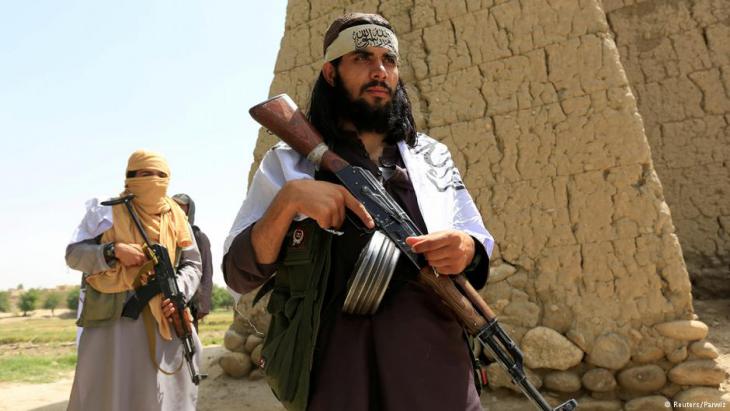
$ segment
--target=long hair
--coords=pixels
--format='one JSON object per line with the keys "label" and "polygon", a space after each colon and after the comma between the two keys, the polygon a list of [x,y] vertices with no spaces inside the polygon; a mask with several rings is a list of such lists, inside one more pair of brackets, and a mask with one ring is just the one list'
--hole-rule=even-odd
{"label": "long hair", "polygon": [[[330,85],[326,80],[321,72],[312,90],[309,106],[308,119],[321,134],[328,145],[336,142],[338,138],[345,138],[344,134],[339,125],[341,119],[346,118],[343,105],[341,103],[341,96],[337,96],[338,88]],[[416,128],[409,99],[403,82],[400,78],[391,102],[393,109],[388,124],[385,141],[391,145],[402,140],[412,147],[416,145]],[[393,30],[392,26],[380,16],[374,15],[358,15],[345,16],[343,23],[331,26],[325,36],[325,51],[328,44],[332,43],[338,32],[350,27],[362,24],[377,24]],[[331,62],[337,71],[341,61],[339,57]]]}
{"label": "long hair", "polygon": [[[322,135],[325,141],[329,145],[335,142],[342,137],[343,132],[339,126],[341,120],[345,114],[342,105],[336,95],[338,91],[335,86],[331,86],[325,79],[321,72],[312,90],[309,106],[308,119]],[[386,133],[385,142],[394,144],[402,140],[412,147],[416,144],[416,129],[409,98],[403,82],[399,79],[392,101],[394,109]],[[337,68],[341,59],[337,59],[331,62]]]}

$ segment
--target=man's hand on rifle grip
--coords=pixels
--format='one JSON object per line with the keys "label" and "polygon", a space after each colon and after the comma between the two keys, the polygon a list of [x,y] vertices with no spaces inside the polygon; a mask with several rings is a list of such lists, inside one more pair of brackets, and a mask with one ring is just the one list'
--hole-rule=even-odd
{"label": "man's hand on rifle grip", "polygon": [[192,328],[192,319],[190,313],[187,309],[184,312],[185,323],[184,325],[180,323],[180,319],[178,315],[176,315],[176,309],[173,303],[170,299],[164,299],[161,305],[163,314],[168,321],[172,323],[178,336],[181,336],[191,332]]}
{"label": "man's hand on rifle grip", "polygon": [[141,266],[147,259],[147,257],[142,250],[141,246],[134,244],[129,244],[120,242],[116,242],[114,245],[115,256],[123,266],[129,267],[132,266]]}
{"label": "man's hand on rifle grip", "polygon": [[295,212],[303,214],[317,221],[320,227],[325,229],[342,227],[345,217],[345,210],[349,209],[360,218],[365,226],[370,229],[374,227],[374,221],[365,208],[346,188],[340,185],[322,181],[308,180],[294,180],[285,184],[282,190],[282,196],[293,206]]}
{"label": "man's hand on rifle grip", "polygon": [[468,234],[462,231],[456,230],[445,230],[420,236],[406,238],[406,242],[415,253],[423,254],[431,267],[438,271],[439,274],[454,275],[462,273],[472,260],[475,254],[475,246],[474,239]]}

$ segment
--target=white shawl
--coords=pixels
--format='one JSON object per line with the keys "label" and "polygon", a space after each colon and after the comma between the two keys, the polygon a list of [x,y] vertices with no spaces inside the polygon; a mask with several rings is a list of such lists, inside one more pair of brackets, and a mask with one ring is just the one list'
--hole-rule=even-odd
{"label": "white shawl", "polygon": [[[423,219],[430,233],[442,230],[453,229],[464,231],[479,241],[491,257],[494,242],[493,238],[484,226],[481,216],[463,183],[449,151],[445,145],[423,134],[418,134],[416,146],[412,148],[402,141],[397,144],[414,188]],[[314,179],[315,167],[311,162],[297,153],[285,143],[281,142],[268,151],[261,162],[249,188],[248,193],[235,219],[229,234],[224,243],[224,254],[227,253],[234,237],[257,221],[263,216],[277,193],[287,181],[299,179]],[[299,214],[296,219],[301,220],[307,217]]]}

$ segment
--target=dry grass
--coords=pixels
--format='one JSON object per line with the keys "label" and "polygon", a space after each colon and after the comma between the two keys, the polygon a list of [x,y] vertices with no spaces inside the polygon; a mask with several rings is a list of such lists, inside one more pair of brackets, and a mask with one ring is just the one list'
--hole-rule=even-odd
{"label": "dry grass", "polygon": [[[67,310],[56,310],[56,316],[50,317],[50,311],[37,311],[27,317],[16,315],[5,315],[0,318],[0,382],[23,382],[38,383],[54,381],[68,371],[73,370],[76,362],[75,341],[77,330],[74,313]],[[199,336],[204,346],[222,344],[224,334],[233,319],[233,312],[226,310],[212,312],[199,325]]]}

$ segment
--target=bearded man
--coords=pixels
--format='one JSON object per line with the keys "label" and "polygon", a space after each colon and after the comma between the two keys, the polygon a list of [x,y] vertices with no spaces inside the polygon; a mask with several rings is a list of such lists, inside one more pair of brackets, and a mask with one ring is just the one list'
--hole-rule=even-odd
{"label": "bearded man", "polygon": [[[264,156],[227,240],[223,267],[227,285],[241,294],[273,281],[273,290],[267,307],[273,318],[262,352],[262,365],[275,394],[288,409],[329,410],[481,410],[470,355],[461,326],[434,292],[415,281],[419,270],[401,255],[390,284],[375,314],[351,315],[341,309],[360,252],[370,239],[374,220],[332,173],[320,170],[282,142]],[[477,289],[485,285],[493,242],[445,146],[425,135],[417,133],[406,90],[398,72],[398,42],[390,24],[380,15],[356,13],[336,18],[324,36],[324,65],[312,92],[308,117],[329,148],[351,164],[371,171],[425,235],[406,239],[407,244],[441,274],[465,274]]]}
{"label": "bearded man", "polygon": [[[84,303],[77,324],[83,328],[78,345],[78,358],[68,410],[195,410],[197,398],[197,386],[193,384],[184,364],[182,343],[174,334],[172,319],[174,308],[169,300],[162,301],[162,293],[152,298],[137,319],[122,317],[122,311],[138,287],[146,284],[150,268],[147,256],[143,250],[144,241],[125,206],[102,206],[96,198],[86,202],[87,211],[66,249],[66,261],[69,267],[83,272],[86,289]],[[144,229],[151,241],[165,246],[176,266],[178,287],[187,301],[196,292],[201,276],[201,258],[185,213],[166,193],[169,182],[170,170],[164,158],[156,153],[140,150],[129,156],[123,195],[135,194],[132,204]],[[200,341],[193,329],[196,352],[194,360],[199,363]]]}

